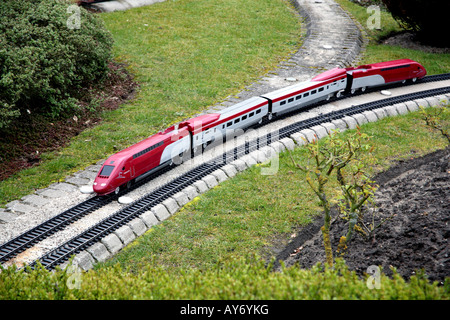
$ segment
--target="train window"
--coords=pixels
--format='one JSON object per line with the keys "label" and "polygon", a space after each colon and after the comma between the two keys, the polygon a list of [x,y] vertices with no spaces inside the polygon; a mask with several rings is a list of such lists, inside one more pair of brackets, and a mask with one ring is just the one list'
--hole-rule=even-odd
{"label": "train window", "polygon": [[102,176],[109,177],[113,170],[114,170],[115,166],[107,165],[105,165],[102,169],[102,170],[99,175]]}
{"label": "train window", "polygon": [[309,92],[307,92],[302,96],[304,97],[308,97],[309,96]]}
{"label": "train window", "polygon": [[225,129],[225,125],[226,124],[222,125],[222,129]]}
{"label": "train window", "polygon": [[316,94],[317,92],[317,90],[313,90],[312,89],[311,94]]}
{"label": "train window", "polygon": [[399,66],[384,68],[382,68],[381,71],[386,71],[398,69],[403,68],[407,68],[411,66],[409,65],[401,65],[403,66]]}
{"label": "train window", "polygon": [[291,102],[294,101],[294,98],[290,98],[288,101],[289,104]]}
{"label": "train window", "polygon": [[245,114],[242,118],[242,120],[246,120],[248,116],[246,115]]}
{"label": "train window", "polygon": [[234,121],[235,124],[240,122],[240,118],[239,118]]}
{"label": "train window", "polygon": [[300,98],[303,96],[299,95],[296,97],[296,100],[302,99]]}
{"label": "train window", "polygon": [[320,92],[324,91],[324,88],[322,87],[317,90]]}
{"label": "train window", "polygon": [[251,112],[249,115],[249,117],[253,117],[254,116],[254,112]]}
{"label": "train window", "polygon": [[232,122],[228,122],[227,125],[227,127],[230,127],[232,124]]}
{"label": "train window", "polygon": [[282,105],[286,104],[286,100],[284,100],[280,102],[280,105]]}
{"label": "train window", "polygon": [[256,110],[256,114],[257,114],[261,113],[261,109],[257,109],[259,110]]}
{"label": "train window", "polygon": [[162,141],[158,143],[143,150],[133,155],[133,159],[135,159],[140,156],[153,150],[160,146],[161,146],[165,143]]}

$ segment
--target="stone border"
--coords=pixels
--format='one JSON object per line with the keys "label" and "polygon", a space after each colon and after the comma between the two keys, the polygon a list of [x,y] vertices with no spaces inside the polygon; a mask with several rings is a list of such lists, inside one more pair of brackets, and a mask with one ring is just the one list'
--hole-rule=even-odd
{"label": "stone border", "polygon": [[29,214],[44,210],[55,210],[51,202],[55,200],[65,202],[69,196],[79,195],[72,201],[67,201],[67,208],[74,204],[77,204],[87,199],[89,196],[80,194],[79,188],[93,182],[104,160],[103,160],[95,165],[92,165],[67,177],[63,182],[57,182],[52,184],[47,188],[35,190],[35,193],[25,196],[18,200],[15,200],[6,204],[6,209],[0,208],[0,223],[7,223],[11,222],[23,214]]}
{"label": "stone border", "polygon": [[[450,103],[450,94],[446,94],[387,106],[370,111],[366,111],[361,113],[317,125],[309,129],[305,129],[293,134],[288,138],[283,138],[226,165],[169,198],[115,231],[87,249],[76,255],[73,260],[73,264],[84,270],[90,270],[97,262],[104,262],[124,248],[134,240],[156,225],[167,219],[197,197],[243,171],[257,164],[265,163],[278,154],[287,150],[293,150],[315,140],[325,137],[334,130],[338,129],[342,131],[355,128],[370,122],[375,122],[386,117],[392,117],[418,111],[420,106],[427,108],[432,107],[441,107]],[[69,262],[65,262],[62,267],[67,266]]]}

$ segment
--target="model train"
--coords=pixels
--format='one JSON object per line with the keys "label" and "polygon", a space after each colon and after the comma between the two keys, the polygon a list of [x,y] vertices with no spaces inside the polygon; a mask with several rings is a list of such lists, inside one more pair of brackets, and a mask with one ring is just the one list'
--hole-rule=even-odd
{"label": "model train", "polygon": [[95,179],[93,189],[99,195],[106,195],[114,192],[118,193],[121,189],[128,187],[144,175],[154,172],[168,165],[180,163],[183,156],[188,153],[192,154],[204,148],[218,137],[225,137],[230,131],[248,128],[255,124],[272,120],[274,116],[301,109],[323,100],[328,100],[334,96],[339,97],[343,94],[351,94],[358,90],[364,91],[368,88],[380,86],[396,82],[415,81],[422,78],[427,74],[425,68],[417,62],[407,59],[403,59],[348,68],[335,68],[319,75],[308,81],[299,83],[261,96],[253,97],[213,114],[207,114],[184,121],[125,149],[109,157],[105,162]]}

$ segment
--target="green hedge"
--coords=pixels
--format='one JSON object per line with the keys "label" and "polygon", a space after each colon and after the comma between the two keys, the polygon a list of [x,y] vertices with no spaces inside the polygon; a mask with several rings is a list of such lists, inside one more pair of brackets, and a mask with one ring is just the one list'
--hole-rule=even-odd
{"label": "green hedge", "polygon": [[273,272],[271,266],[265,266],[261,260],[255,257],[226,261],[206,270],[192,268],[183,270],[176,275],[168,272],[154,263],[149,265],[147,269],[137,274],[128,272],[117,265],[97,271],[92,270],[78,274],[69,269],[50,272],[41,267],[29,272],[12,268],[0,270],[0,300],[21,299],[175,299],[185,299],[194,300],[198,299],[221,300],[248,299],[278,300],[295,299],[408,299],[449,299],[449,282],[442,286],[429,283],[425,276],[420,274],[412,276],[408,283],[395,273],[392,279],[381,274],[380,288],[368,289],[367,279],[360,279],[355,273],[348,270],[342,260],[337,259],[334,269],[324,268],[318,264],[309,271],[295,267],[283,268],[281,272]]}
{"label": "green hedge", "polygon": [[108,63],[111,58],[112,38],[99,18],[83,9],[74,5],[73,1],[63,0],[5,0],[0,3],[0,129],[5,129],[11,121],[25,112],[31,113],[35,112],[56,116],[75,107],[76,98],[82,88],[87,88],[99,81],[105,76],[108,69]]}

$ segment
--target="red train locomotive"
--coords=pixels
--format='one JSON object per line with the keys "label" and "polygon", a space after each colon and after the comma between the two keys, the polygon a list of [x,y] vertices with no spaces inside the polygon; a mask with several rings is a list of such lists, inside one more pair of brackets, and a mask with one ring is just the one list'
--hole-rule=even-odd
{"label": "red train locomotive", "polygon": [[365,91],[366,89],[397,82],[415,81],[426,76],[426,69],[416,61],[406,59],[365,65],[349,68],[336,68],[323,73],[308,81],[300,83],[257,97],[253,97],[213,114],[208,114],[184,121],[123,150],[113,155],[106,160],[95,179],[93,189],[99,195],[106,195],[113,192],[117,193],[123,188],[129,187],[136,179],[140,179],[145,174],[149,174],[171,164],[178,164],[185,153],[195,153],[199,148],[203,148],[219,137],[224,137],[231,131],[238,129],[245,129],[257,123],[261,123],[265,120],[270,121],[275,116],[306,107],[317,102],[329,99],[334,96],[339,97],[343,94],[350,94],[358,90]]}

